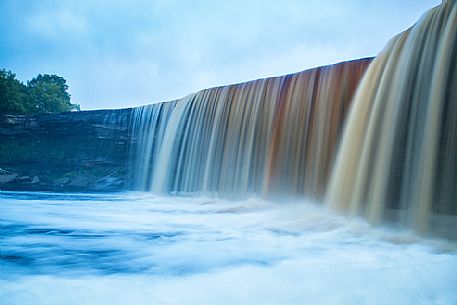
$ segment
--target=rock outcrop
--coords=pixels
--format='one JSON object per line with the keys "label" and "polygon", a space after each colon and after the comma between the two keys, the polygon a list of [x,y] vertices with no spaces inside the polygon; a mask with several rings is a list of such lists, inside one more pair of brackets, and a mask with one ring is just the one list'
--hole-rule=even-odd
{"label": "rock outcrop", "polygon": [[0,190],[83,191],[105,191],[126,189],[129,184],[129,177],[128,172],[129,164],[128,151],[130,143],[129,134],[129,125],[131,109],[71,112],[58,114],[46,114],[30,116],[20,115],[6,115],[0,114]]}

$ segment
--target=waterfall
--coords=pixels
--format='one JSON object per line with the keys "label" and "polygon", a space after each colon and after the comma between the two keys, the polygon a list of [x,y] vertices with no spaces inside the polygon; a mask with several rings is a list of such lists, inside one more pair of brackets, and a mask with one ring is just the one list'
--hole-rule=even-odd
{"label": "waterfall", "polygon": [[253,193],[263,196],[296,195],[320,198],[325,191],[331,165],[347,111],[356,87],[371,59],[363,59],[309,70],[285,76],[262,79],[239,84],[207,89],[173,102],[155,104],[134,109],[132,117],[132,137],[136,143],[134,153],[135,163],[135,183],[137,189],[163,193],[214,192],[221,196],[241,196]]}
{"label": "waterfall", "polygon": [[377,58],[372,62],[356,92],[330,181],[326,199],[331,206],[351,214],[361,215],[376,223],[386,219],[398,221],[421,232],[432,230],[447,230],[444,234],[456,236],[457,222],[451,215],[457,215],[457,32],[457,6],[455,0],[448,0],[428,12],[410,29],[393,38]]}
{"label": "waterfall", "polygon": [[330,206],[343,212],[365,217],[374,223],[392,219],[422,232],[432,229],[448,236],[456,236],[457,194],[457,8],[455,0],[448,0],[428,12],[411,28],[393,38],[375,60],[364,59],[316,68],[293,74],[203,90],[176,101],[140,107],[133,110],[131,124],[135,163],[135,184],[137,189],[166,194],[208,192],[230,197],[256,194],[270,198],[290,196],[307,197],[327,202]]}

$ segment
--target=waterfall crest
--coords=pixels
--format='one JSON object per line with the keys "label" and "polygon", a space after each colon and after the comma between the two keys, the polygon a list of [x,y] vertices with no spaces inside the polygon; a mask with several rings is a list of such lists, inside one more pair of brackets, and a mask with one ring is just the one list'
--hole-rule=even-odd
{"label": "waterfall crest", "polygon": [[[373,61],[356,92],[330,181],[326,200],[333,207],[352,214],[364,216],[375,223],[387,218],[393,218],[419,231],[425,232],[430,228],[436,229],[441,226],[437,219],[449,222],[444,215],[457,215],[457,209],[457,19],[457,6],[455,0],[448,0],[428,12],[410,29],[393,38],[377,58]],[[456,224],[454,219],[451,225],[444,225],[450,234],[455,234]]]}

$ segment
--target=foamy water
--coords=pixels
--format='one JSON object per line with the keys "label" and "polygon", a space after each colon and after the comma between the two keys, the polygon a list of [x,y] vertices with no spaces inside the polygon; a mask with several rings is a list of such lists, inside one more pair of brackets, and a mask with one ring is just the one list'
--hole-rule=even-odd
{"label": "foamy water", "polygon": [[0,304],[8,305],[47,304],[309,304],[457,304],[457,253],[455,244],[440,240],[422,239],[406,232],[371,227],[364,221],[337,216],[309,202],[270,203],[256,198],[243,201],[225,201],[209,198],[155,197],[146,193],[89,194],[12,193],[1,192],[0,199],[1,238]]}

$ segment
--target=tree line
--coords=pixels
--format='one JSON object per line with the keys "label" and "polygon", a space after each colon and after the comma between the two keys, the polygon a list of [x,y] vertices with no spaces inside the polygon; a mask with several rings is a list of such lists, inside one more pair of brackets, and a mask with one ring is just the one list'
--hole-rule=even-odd
{"label": "tree line", "polygon": [[25,84],[17,79],[14,73],[5,69],[0,69],[0,113],[7,114],[28,114],[51,113],[58,113],[76,110],[80,110],[80,104],[72,104],[70,95],[68,92],[68,86],[64,78],[56,75],[40,74],[29,81]]}

